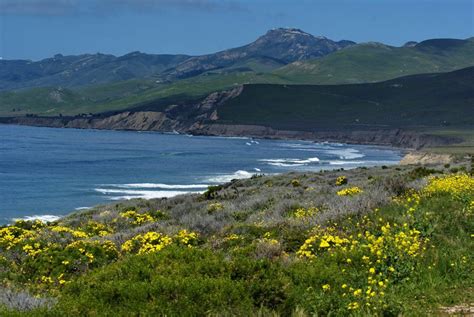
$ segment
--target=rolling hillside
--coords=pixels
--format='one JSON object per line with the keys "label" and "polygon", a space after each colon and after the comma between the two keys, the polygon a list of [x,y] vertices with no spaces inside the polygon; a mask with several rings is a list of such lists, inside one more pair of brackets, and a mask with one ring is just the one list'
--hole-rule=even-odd
{"label": "rolling hillside", "polygon": [[[4,84],[7,77],[18,85],[37,85],[42,86],[31,89],[11,90],[0,92],[0,116],[19,116],[29,114],[54,116],[59,114],[72,116],[83,113],[97,113],[123,110],[154,102],[161,99],[170,100],[174,98],[181,100],[190,100],[204,97],[212,92],[224,90],[241,85],[258,84],[329,84],[333,85],[382,81],[412,74],[446,72],[474,65],[474,38],[465,40],[445,39],[435,39],[407,45],[398,48],[375,43],[353,45],[346,41],[336,42],[320,37],[315,37],[298,30],[278,29],[269,32],[253,43],[243,47],[208,55],[204,58],[191,58],[184,56],[159,55],[153,56],[140,53],[134,53],[118,58],[107,55],[85,55],[81,58],[58,56],[46,62],[42,61],[29,66],[23,61],[16,61],[17,66],[0,61],[9,67],[0,68],[0,86]],[[63,69],[68,64],[81,65],[75,73]],[[274,57],[263,55],[271,52],[271,48],[275,48]],[[36,67],[49,75],[41,77]],[[332,50],[328,55],[309,60],[305,59],[326,54]],[[290,60],[299,60],[291,64],[285,65]],[[285,53],[285,47],[294,53]],[[70,82],[63,76],[72,76]],[[106,64],[97,60],[109,60]],[[30,66],[37,70],[31,72]],[[151,62],[154,66],[147,66]],[[179,79],[175,77],[188,77]]]}
{"label": "rolling hillside", "polygon": [[219,122],[227,124],[256,124],[281,129],[314,131],[319,129],[339,130],[345,128],[395,128],[437,126],[455,126],[474,125],[474,67],[447,73],[415,75],[378,83],[345,85],[246,85],[240,95],[230,100],[218,109]]}
{"label": "rolling hillside", "polygon": [[378,43],[369,43],[359,44],[334,53],[320,59],[294,62],[275,71],[276,74],[296,83],[329,84],[376,82],[408,75],[423,73],[446,72],[474,65],[474,37],[466,40],[444,39],[433,39],[402,47],[394,47]]}
{"label": "rolling hillside", "polygon": [[25,88],[53,86],[72,87],[101,84],[148,77],[172,67],[190,57],[186,55],[156,55],[133,52],[120,57],[102,54],[87,54],[75,56],[65,56],[58,54],[53,57],[36,62],[25,60],[0,60],[0,91]]}

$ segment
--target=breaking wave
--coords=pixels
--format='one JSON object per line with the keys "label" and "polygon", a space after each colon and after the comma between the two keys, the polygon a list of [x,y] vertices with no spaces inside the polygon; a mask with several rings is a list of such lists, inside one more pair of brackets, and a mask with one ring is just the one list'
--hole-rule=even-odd
{"label": "breaking wave", "polygon": [[128,184],[113,184],[105,185],[103,186],[111,187],[129,189],[139,188],[152,189],[189,189],[206,188],[210,185],[206,184],[200,184],[178,185],[174,185],[158,183],[132,183]]}
{"label": "breaking wave", "polygon": [[11,220],[16,221],[21,220],[30,221],[39,220],[45,222],[52,222],[57,220],[61,218],[61,216],[51,215],[33,215],[31,216],[27,216],[20,218],[14,218]]}
{"label": "breaking wave", "polygon": [[140,198],[145,199],[164,198],[168,198],[180,195],[192,193],[201,193],[204,191],[177,191],[159,190],[155,191],[151,190],[128,190],[112,189],[96,188],[95,191],[109,196],[107,198],[110,200],[126,200]]}
{"label": "breaking wave", "polygon": [[294,159],[290,158],[286,159],[262,159],[258,161],[265,162],[270,165],[272,165],[279,166],[275,164],[285,164],[280,166],[303,165],[313,163],[320,162],[319,158],[315,157],[311,157],[313,158],[303,159]]}
{"label": "breaking wave", "polygon": [[361,158],[365,156],[364,154],[360,153],[360,151],[356,149],[350,148],[346,149],[332,149],[324,151],[328,154],[336,155],[341,159],[345,159],[347,160]]}
{"label": "breaking wave", "polygon": [[229,182],[234,179],[243,179],[252,177],[255,174],[244,170],[239,170],[231,174],[225,174],[212,177],[208,178],[207,181],[213,183],[224,183]]}

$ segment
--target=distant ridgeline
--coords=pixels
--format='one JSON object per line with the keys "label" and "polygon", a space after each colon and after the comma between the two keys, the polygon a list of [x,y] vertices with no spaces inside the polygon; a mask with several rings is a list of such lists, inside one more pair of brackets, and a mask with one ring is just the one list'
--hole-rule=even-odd
{"label": "distant ridgeline", "polygon": [[[0,65],[0,114],[3,122],[42,125],[165,131],[176,130],[182,132],[210,133],[209,125],[255,125],[281,130],[309,131],[351,129],[365,130],[403,128],[461,126],[472,126],[474,122],[474,38],[464,40],[450,39],[434,39],[418,43],[410,42],[402,47],[393,47],[378,43],[356,43],[349,41],[334,41],[320,36],[316,37],[297,29],[273,29],[248,45],[203,56],[171,55],[153,55],[136,52],[119,57],[101,54],[73,56],[57,56],[37,62],[1,60]],[[62,118],[55,121],[49,117]]]}

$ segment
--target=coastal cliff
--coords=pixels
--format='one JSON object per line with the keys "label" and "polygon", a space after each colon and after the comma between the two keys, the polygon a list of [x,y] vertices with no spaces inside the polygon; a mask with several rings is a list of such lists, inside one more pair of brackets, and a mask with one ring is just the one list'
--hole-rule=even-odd
{"label": "coastal cliff", "polygon": [[129,111],[103,117],[23,117],[1,118],[0,123],[60,128],[145,131],[174,132],[186,134],[216,136],[241,136],[261,138],[286,139],[293,139],[341,142],[356,144],[388,145],[405,148],[416,149],[433,146],[447,145],[459,142],[459,138],[437,136],[398,129],[382,130],[355,130],[311,131],[279,130],[260,125],[236,125],[208,122],[185,122],[171,118],[162,112],[143,111],[137,112]]}
{"label": "coastal cliff", "polygon": [[320,141],[328,141],[361,144],[387,145],[405,148],[418,149],[425,147],[453,144],[462,141],[458,138],[424,134],[405,128],[396,128],[386,125],[373,125],[350,124],[332,127],[318,119],[302,125],[298,124],[275,124],[257,121],[243,124],[237,121],[229,120],[229,115],[223,119],[221,114],[227,112],[233,102],[241,96],[246,86],[239,86],[229,90],[212,93],[205,97],[197,100],[167,104],[149,104],[138,106],[129,110],[89,115],[67,116],[36,116],[36,115],[0,118],[0,123],[61,128],[122,130],[145,131],[174,132],[186,134],[217,136],[241,136],[263,138],[288,139],[298,139]]}

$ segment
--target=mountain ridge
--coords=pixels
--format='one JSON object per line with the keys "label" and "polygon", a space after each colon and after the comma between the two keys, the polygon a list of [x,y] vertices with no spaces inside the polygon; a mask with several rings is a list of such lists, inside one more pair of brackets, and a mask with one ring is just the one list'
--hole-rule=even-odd
{"label": "mountain ridge", "polygon": [[261,58],[280,62],[280,66],[298,60],[320,57],[356,43],[347,40],[333,41],[321,36],[316,37],[298,29],[288,29],[280,28],[272,30],[261,36],[255,41],[246,45],[210,54],[198,56],[193,56],[182,54],[149,54],[136,51],[120,56],[99,53],[64,56],[60,54],[39,61],[19,60],[0,60],[0,90],[7,90],[58,85],[64,87],[78,87],[96,84],[101,84],[140,78],[154,78],[159,81],[165,81],[191,77],[210,70],[214,70],[240,63],[252,58]]}
{"label": "mountain ridge", "polygon": [[303,60],[320,57],[341,49],[355,44],[355,42],[346,40],[334,41],[322,36],[314,36],[299,29],[289,28],[278,28],[270,30],[265,34],[261,36],[251,43],[243,46],[222,51],[216,53],[193,57],[179,65],[172,71],[165,74],[169,77],[174,78],[184,78],[207,71],[223,67],[228,66],[237,60],[252,57],[267,57],[280,60],[284,63],[288,63],[299,60]]}

